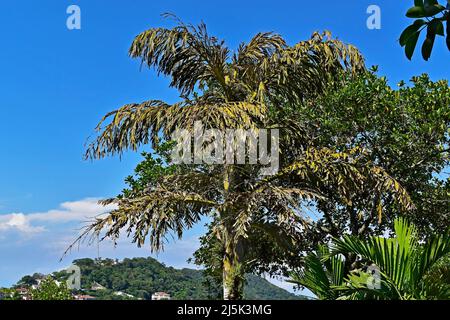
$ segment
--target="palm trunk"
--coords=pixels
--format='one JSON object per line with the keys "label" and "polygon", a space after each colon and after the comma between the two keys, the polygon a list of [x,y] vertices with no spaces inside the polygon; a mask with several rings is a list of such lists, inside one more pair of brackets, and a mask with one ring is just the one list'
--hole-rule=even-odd
{"label": "palm trunk", "polygon": [[244,276],[244,272],[241,259],[242,254],[239,249],[240,245],[234,245],[232,240],[231,243],[227,244],[225,248],[225,253],[223,261],[223,286],[224,300],[243,300]]}
{"label": "palm trunk", "polygon": [[[244,275],[244,270],[242,262],[243,258],[243,246],[242,239],[236,238],[234,228],[233,209],[226,206],[225,205],[222,214],[221,212],[222,217],[225,221],[224,225],[222,242],[224,246],[223,269],[223,290],[224,300],[243,300]],[[230,196],[230,188],[232,187],[233,167],[228,165],[225,169],[223,182],[224,186],[225,201],[228,201]]]}

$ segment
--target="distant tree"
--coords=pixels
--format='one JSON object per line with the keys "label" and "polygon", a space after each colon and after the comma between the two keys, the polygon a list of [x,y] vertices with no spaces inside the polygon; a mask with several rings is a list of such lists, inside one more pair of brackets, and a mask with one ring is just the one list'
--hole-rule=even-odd
{"label": "distant tree", "polygon": [[436,36],[441,36],[446,37],[446,43],[450,52],[450,0],[447,0],[447,4],[442,5],[436,0],[414,0],[414,6],[409,9],[406,14],[407,17],[415,19],[414,23],[407,27],[400,36],[400,43],[402,47],[405,47],[405,54],[410,61],[413,55],[420,35],[422,31],[426,30],[426,37],[422,46],[422,58],[429,61],[435,41]]}
{"label": "distant tree", "polygon": [[23,277],[18,281],[17,285],[20,286],[26,286],[30,287],[37,284],[37,280],[36,280],[35,276],[32,276],[28,275]]}
{"label": "distant tree", "polygon": [[59,284],[54,280],[49,277],[42,281],[38,288],[31,290],[31,295],[33,300],[73,300],[72,295],[65,282]]}
{"label": "distant tree", "polygon": [[0,288],[0,300],[22,300],[22,298],[18,292],[13,288]]}

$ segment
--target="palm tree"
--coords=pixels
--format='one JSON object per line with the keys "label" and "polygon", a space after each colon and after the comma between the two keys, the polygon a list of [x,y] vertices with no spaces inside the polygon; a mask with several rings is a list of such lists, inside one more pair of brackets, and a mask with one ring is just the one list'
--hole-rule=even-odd
{"label": "palm tree", "polygon": [[[201,121],[205,129],[236,129],[279,128],[282,132],[280,151],[282,155],[280,172],[269,177],[260,176],[261,165],[217,164],[178,165],[172,172],[149,180],[145,189],[103,202],[117,204],[117,209],[93,221],[77,241],[89,234],[105,231],[105,237],[116,238],[124,228],[138,246],[142,246],[148,237],[153,251],[162,250],[167,236],[173,232],[181,239],[184,231],[200,221],[202,216],[211,217],[214,222],[212,233],[223,249],[222,263],[224,299],[241,299],[247,252],[252,248],[247,240],[248,231],[255,227],[289,237],[293,242],[300,231],[310,226],[310,222],[302,213],[302,200],[322,198],[320,187],[327,186],[336,190],[345,201],[351,201],[351,196],[365,188],[372,187],[382,193],[389,192],[406,207],[411,206],[408,195],[401,186],[385,172],[365,159],[363,150],[356,149],[345,152],[313,148],[307,144],[308,138],[302,125],[282,114],[284,109],[318,95],[327,86],[338,85],[339,81],[365,71],[364,62],[358,50],[332,38],[328,33],[322,34],[315,33],[311,39],[289,47],[279,35],[271,33],[259,33],[246,44],[242,44],[233,56],[223,41],[209,35],[204,24],[198,26],[186,25],[177,19],[177,26],[171,29],[153,28],[137,35],[130,49],[130,55],[141,60],[143,65],[156,68],[157,72],[169,76],[172,86],[180,91],[181,101],[172,105],[156,100],[127,105],[106,115],[97,127],[98,135],[87,148],[86,158],[96,159],[130,150],[136,151],[140,146],[152,143],[154,147],[171,140],[171,134],[180,128],[192,130],[196,121]],[[298,177],[293,183],[291,177]]]}
{"label": "palm tree", "polygon": [[[394,221],[395,238],[370,237],[366,240],[347,235],[342,239],[335,239],[330,253],[327,249],[320,249],[321,254],[311,254],[306,258],[305,269],[292,273],[292,281],[309,289],[321,299],[426,299],[438,298],[449,299],[450,295],[448,279],[442,279],[440,272],[446,267],[442,263],[448,263],[450,251],[450,232],[432,237],[423,244],[418,240],[416,227],[403,218],[399,218]],[[345,262],[343,257],[350,254],[357,255],[360,260],[361,267],[352,271],[344,270]],[[371,272],[377,273],[375,277]]]}

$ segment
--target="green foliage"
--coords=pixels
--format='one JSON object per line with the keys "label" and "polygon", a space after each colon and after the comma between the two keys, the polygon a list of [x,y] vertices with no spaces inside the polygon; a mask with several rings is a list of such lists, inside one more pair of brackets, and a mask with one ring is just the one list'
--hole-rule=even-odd
{"label": "green foliage", "polygon": [[447,255],[439,260],[438,262],[431,267],[429,272],[425,275],[423,281],[426,286],[426,290],[429,295],[433,297],[442,297],[446,299],[450,299],[450,255]]}
{"label": "green foliage", "polygon": [[[450,299],[448,268],[448,263],[450,256],[450,230],[441,235],[436,235],[424,243],[420,243],[416,227],[404,219],[395,219],[395,238],[371,237],[365,240],[347,235],[340,239],[334,239],[331,253],[326,249],[320,248],[318,253],[311,253],[306,257],[304,270],[292,273],[293,282],[306,287],[322,299],[385,299],[389,300],[428,299]],[[358,257],[358,267],[352,270],[348,268],[344,269],[344,262],[341,257],[348,257],[352,255]],[[374,265],[379,272],[378,279],[369,271]]]}
{"label": "green foliage", "polygon": [[[169,236],[181,238],[185,231],[205,217],[210,221],[209,231],[195,257],[197,263],[204,264],[215,280],[221,275],[229,299],[242,298],[242,281],[245,273],[274,271],[288,264],[295,264],[299,249],[308,250],[318,243],[328,242],[330,236],[339,237],[348,229],[352,235],[362,238],[388,230],[396,216],[409,210],[425,238],[433,230],[441,230],[448,222],[448,183],[438,176],[448,163],[449,88],[446,82],[432,82],[425,76],[413,78],[414,86],[393,90],[387,85],[387,81],[366,70],[364,60],[357,49],[332,38],[329,33],[316,33],[308,40],[289,47],[281,36],[271,33],[259,33],[247,43],[241,45],[235,54],[218,38],[210,36],[204,24],[195,27],[178,21],[173,29],[152,28],[137,36],[130,49],[130,55],[170,78],[172,86],[180,91],[181,101],[172,105],[156,100],[126,105],[106,115],[97,126],[98,133],[86,151],[86,158],[100,158],[136,149],[150,143],[156,151],[156,155],[144,154],[144,160],[136,169],[134,176],[127,178],[128,187],[118,197],[102,202],[117,204],[117,209],[97,219],[85,229],[78,241],[89,235],[98,234],[116,240],[124,230],[139,247],[150,242],[152,250],[162,250]],[[197,120],[207,128],[222,129],[280,128],[280,173],[267,178],[259,174],[260,165],[170,165],[167,156],[162,156],[158,148],[171,139],[171,134],[177,129],[191,130]],[[401,38],[402,43],[411,51],[411,35],[417,38],[421,27],[428,25],[429,35],[424,51],[427,55],[435,35],[444,33],[439,20],[415,22]],[[408,15],[435,14],[436,3],[418,1],[415,6],[423,7],[423,14],[412,10]],[[321,214],[317,219],[310,219],[304,206],[311,206]]]}
{"label": "green foliage", "polygon": [[[359,77],[338,89],[331,89],[318,99],[298,109],[296,116],[311,127],[311,140],[315,145],[343,150],[356,147],[362,147],[368,159],[386,171],[404,187],[416,208],[408,213],[409,217],[418,227],[422,237],[445,231],[450,222],[450,182],[444,171],[449,164],[450,89],[447,81],[432,82],[427,75],[412,78],[410,87],[402,83],[396,91],[387,84],[387,79],[372,72]],[[380,197],[372,188],[368,188],[368,193],[353,195],[351,204],[343,205],[333,190],[324,188],[320,191],[327,197],[328,201],[319,201],[317,208],[324,215],[318,221],[318,230],[323,229],[324,236],[330,234],[336,237],[341,236],[344,230],[349,230],[353,235],[364,237],[369,234],[379,234],[392,229],[394,218],[402,212],[389,196]],[[381,201],[386,214],[379,216],[378,205]]]}
{"label": "green foliage", "polygon": [[[340,87],[328,90],[322,96],[292,108],[289,112],[280,112],[277,117],[298,118],[310,137],[306,145],[342,150],[361,147],[364,151],[365,158],[382,168],[398,181],[407,190],[416,208],[408,212],[408,218],[417,225],[421,238],[426,238],[434,234],[444,232],[450,224],[450,182],[446,177],[444,170],[449,164],[450,89],[446,81],[432,82],[427,75],[412,78],[410,87],[402,82],[396,90],[388,86],[386,78],[377,76],[374,70],[349,81]],[[336,190],[322,185],[319,189],[325,200],[319,199],[313,209],[319,212],[319,217],[292,242],[287,241],[282,231],[260,232],[256,223],[254,229],[249,231],[247,240],[251,243],[252,249],[248,254],[247,272],[286,273],[284,266],[299,267],[302,263],[300,258],[303,253],[312,251],[318,244],[329,242],[329,236],[340,237],[348,230],[354,235],[363,238],[369,235],[378,235],[392,230],[394,217],[402,215],[402,211],[391,196],[379,196],[374,187],[365,182],[366,192],[353,193],[350,201],[345,201]],[[208,266],[207,270],[221,277],[220,260],[224,253],[219,244],[214,242],[211,230],[202,240],[201,249],[195,253],[195,262]]]}
{"label": "green foliage", "polygon": [[31,289],[31,295],[33,300],[73,300],[72,295],[65,282],[58,283],[54,280],[49,277],[42,281],[42,282],[37,289]]}
{"label": "green foliage", "polygon": [[309,300],[309,298],[305,296],[289,294],[284,290],[270,283],[266,280],[260,277],[252,275],[246,275],[246,283],[244,289],[244,299],[249,300]]}
{"label": "green foliage", "polygon": [[[431,55],[435,40],[437,35],[446,37],[446,45],[450,51],[450,1],[446,7],[440,4],[439,4],[437,0],[414,0],[414,6],[409,9],[406,14],[407,18],[417,19],[403,31],[400,37],[400,45],[405,48],[405,53],[408,59],[411,60],[421,32],[426,29],[426,37],[422,46],[422,58],[428,61]],[[444,31],[444,24],[446,24],[446,31]]]}
{"label": "green foliage", "polygon": [[134,195],[142,193],[148,188],[156,184],[161,177],[175,173],[176,167],[175,165],[168,165],[170,162],[170,152],[174,144],[168,142],[155,146],[154,154],[145,152],[142,153],[143,161],[137,165],[134,175],[126,178],[125,181],[129,187],[123,190],[121,195],[118,197],[125,198],[130,198]]}
{"label": "green foliage", "polygon": [[[409,223],[404,219],[397,219],[394,226],[395,238],[391,239],[372,237],[365,241],[348,236],[335,241],[333,254],[357,254],[362,258],[375,264],[381,271],[381,289],[371,289],[366,285],[350,280],[350,287],[339,287],[345,292],[354,292],[359,293],[363,290],[386,299],[416,299],[439,298],[450,299],[449,291],[438,291],[436,296],[432,296],[428,290],[430,286],[425,280],[432,280],[425,276],[446,256],[450,254],[450,231],[430,238],[426,243],[420,244],[415,226]],[[431,281],[438,281],[438,278]]]}
{"label": "green foliage", "polygon": [[12,301],[22,300],[22,298],[18,292],[13,288],[0,288],[0,300],[4,300],[9,301],[14,300]]}

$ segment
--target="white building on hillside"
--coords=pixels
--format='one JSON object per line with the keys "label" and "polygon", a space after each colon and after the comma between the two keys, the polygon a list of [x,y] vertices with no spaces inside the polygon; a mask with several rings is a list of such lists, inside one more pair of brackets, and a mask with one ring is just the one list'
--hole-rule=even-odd
{"label": "white building on hillside", "polygon": [[167,293],[163,292],[157,292],[152,295],[152,300],[171,300],[171,296]]}

